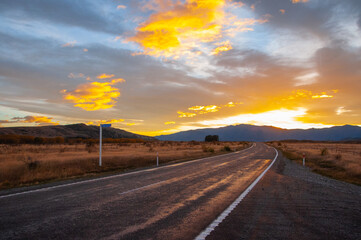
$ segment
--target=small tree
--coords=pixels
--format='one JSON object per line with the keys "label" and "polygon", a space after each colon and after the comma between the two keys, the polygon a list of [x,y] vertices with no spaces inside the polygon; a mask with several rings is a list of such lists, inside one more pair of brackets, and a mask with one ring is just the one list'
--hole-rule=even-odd
{"label": "small tree", "polygon": [[207,135],[205,138],[205,142],[214,142],[219,141],[219,136],[217,135]]}

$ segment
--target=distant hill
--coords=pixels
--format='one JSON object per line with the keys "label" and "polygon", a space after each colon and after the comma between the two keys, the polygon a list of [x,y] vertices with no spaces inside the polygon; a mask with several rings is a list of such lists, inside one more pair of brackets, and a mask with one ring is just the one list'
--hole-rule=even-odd
{"label": "distant hill", "polygon": [[193,140],[198,141],[204,141],[205,135],[218,135],[221,142],[222,141],[252,141],[261,142],[277,140],[285,140],[289,139],[300,140],[329,141],[340,141],[354,139],[361,139],[361,127],[349,125],[330,127],[332,128],[312,129],[284,129],[268,126],[259,126],[240,124],[242,125],[229,126],[218,128],[214,128],[200,129],[180,132],[174,134],[157,136],[156,138],[160,140],[183,141],[189,141]]}
{"label": "distant hill", "polygon": [[[0,135],[8,135],[12,134],[17,135],[24,135],[38,137],[59,137],[57,136],[68,138],[99,138],[99,126],[89,126],[85,124],[73,124],[71,125],[42,126],[36,127],[6,127],[0,128]],[[127,138],[149,140],[155,140],[155,138],[136,134],[119,129],[113,128],[103,128],[102,131],[103,138]]]}

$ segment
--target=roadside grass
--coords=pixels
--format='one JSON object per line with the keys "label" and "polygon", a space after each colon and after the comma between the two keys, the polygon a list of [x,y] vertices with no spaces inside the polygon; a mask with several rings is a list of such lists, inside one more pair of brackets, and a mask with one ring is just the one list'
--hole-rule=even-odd
{"label": "roadside grass", "polygon": [[317,173],[336,179],[355,184],[361,186],[361,144],[349,143],[333,143],[315,142],[311,143],[297,142],[270,142],[271,145],[280,149],[285,157],[302,165],[302,161],[303,153],[305,153],[306,159],[306,166],[311,168],[311,170]]}
{"label": "roadside grass", "polygon": [[153,141],[152,142],[136,143],[107,143],[103,145],[102,153],[102,167],[99,167],[99,144],[72,144],[36,145],[25,144],[17,145],[0,144],[0,189],[24,186],[60,180],[83,177],[111,172],[120,172],[138,168],[147,167],[156,165],[156,158],[158,153],[160,164],[166,164],[172,162],[176,162],[187,161],[199,158],[227,153],[244,149],[251,145],[247,142],[218,142],[210,143],[193,141],[189,142]]}

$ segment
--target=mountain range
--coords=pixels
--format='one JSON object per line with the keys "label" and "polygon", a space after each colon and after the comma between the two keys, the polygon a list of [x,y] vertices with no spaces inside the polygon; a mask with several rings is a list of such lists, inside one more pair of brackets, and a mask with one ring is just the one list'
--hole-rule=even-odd
{"label": "mountain range", "polygon": [[220,141],[252,141],[261,142],[279,140],[287,140],[291,139],[296,140],[332,141],[355,140],[361,140],[361,127],[351,125],[337,126],[328,128],[314,129],[283,129],[270,126],[260,126],[241,124],[239,125],[235,125],[218,128],[213,128],[199,129],[180,132],[168,135],[162,135],[155,137],[160,140],[179,141],[189,141],[193,140],[198,141],[204,141],[206,135],[218,135]]}
{"label": "mountain range", "polygon": [[[0,135],[25,135],[37,137],[53,137],[76,138],[92,138],[94,139],[99,138],[99,126],[89,126],[85,124],[72,124],[70,125],[41,126],[35,127],[6,127],[0,128]],[[127,138],[149,140],[156,140],[152,137],[146,136],[136,134],[119,129],[110,127],[108,128],[102,128],[102,134],[103,138]]]}

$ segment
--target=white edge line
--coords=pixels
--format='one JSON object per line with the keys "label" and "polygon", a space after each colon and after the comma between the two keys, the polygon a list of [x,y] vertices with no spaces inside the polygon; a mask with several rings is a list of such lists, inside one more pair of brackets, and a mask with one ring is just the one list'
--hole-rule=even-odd
{"label": "white edge line", "polygon": [[210,159],[221,156],[236,154],[246,150],[248,150],[254,147],[256,143],[253,143],[251,147],[235,152],[228,154],[213,156],[194,160],[188,161],[181,163],[176,163],[169,165],[158,167],[127,173],[122,173],[110,176],[97,178],[86,180],[74,182],[72,183],[64,184],[48,187],[25,191],[11,194],[4,195],[0,196],[0,199],[16,196],[26,194],[38,192],[47,191],[53,189],[70,186],[93,182],[104,180],[121,177],[131,175],[137,174],[143,172],[166,168],[173,167],[203,160]]}
{"label": "white edge line", "polygon": [[221,223],[234,209],[244,198],[255,186],[272,166],[276,160],[278,156],[278,151],[274,148],[272,148],[276,151],[276,155],[272,162],[256,179],[251,185],[249,185],[247,189],[243,192],[241,194],[232,204],[215,219],[210,225],[195,238],[195,240],[203,240]]}

